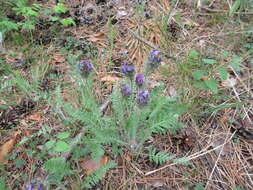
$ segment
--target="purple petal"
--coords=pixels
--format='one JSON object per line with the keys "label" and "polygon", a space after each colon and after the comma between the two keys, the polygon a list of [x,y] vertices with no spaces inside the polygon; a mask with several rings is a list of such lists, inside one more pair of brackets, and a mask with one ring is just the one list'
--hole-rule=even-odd
{"label": "purple petal", "polygon": [[34,188],[33,184],[28,184],[27,186],[26,184],[25,190],[33,190],[33,186]]}
{"label": "purple petal", "polygon": [[138,86],[141,87],[144,83],[144,76],[141,74],[137,74],[136,77],[135,81]]}
{"label": "purple petal", "polygon": [[128,85],[126,85],[121,88],[121,92],[124,97],[127,97],[131,95],[132,93],[131,87]]}
{"label": "purple petal", "polygon": [[141,105],[146,104],[147,104],[147,103],[149,99],[149,91],[147,90],[143,90],[141,91],[140,91],[137,97],[137,103]]}

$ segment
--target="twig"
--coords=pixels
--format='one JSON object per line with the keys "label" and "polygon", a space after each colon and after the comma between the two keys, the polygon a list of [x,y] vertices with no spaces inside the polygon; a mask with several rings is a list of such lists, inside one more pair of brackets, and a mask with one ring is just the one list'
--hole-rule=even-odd
{"label": "twig", "polygon": [[166,55],[167,57],[175,60],[176,59],[175,57],[170,55],[169,53],[165,52],[153,44],[149,42],[140,36],[136,33],[134,32],[130,29],[127,30],[137,39],[142,42],[146,45],[154,49],[160,50],[161,52],[162,53]]}
{"label": "twig", "polygon": [[[214,172],[217,166],[217,164],[220,158],[223,151],[224,147],[225,144],[223,144],[219,153],[217,160],[216,160],[213,168],[208,179],[207,183],[205,187],[205,189],[207,189],[210,182],[212,178]],[[227,136],[225,140],[225,142],[226,142],[228,138],[228,133]]]}
{"label": "twig", "polygon": [[[205,152],[201,152],[201,153],[195,156],[196,155],[192,156],[186,157],[184,158],[188,161],[195,159],[199,157],[207,154],[218,149],[223,146],[227,143],[232,139],[236,132],[236,130],[227,141],[226,141],[222,144],[212,149]],[[179,163],[171,163],[173,164],[166,165],[162,167],[152,171],[150,171],[146,173],[145,172],[145,176],[147,176],[157,172],[163,170],[167,168],[178,164]]]}
{"label": "twig", "polygon": [[139,40],[141,41],[148,46],[154,49],[158,49],[158,47],[147,41],[143,38],[138,35],[138,34],[134,32],[130,29],[127,30]]}
{"label": "twig", "polygon": [[104,112],[110,103],[110,101],[108,98],[100,107],[99,111],[102,113]]}
{"label": "twig", "polygon": [[[216,13],[228,13],[229,11],[230,10],[225,10],[213,9],[206,7],[200,6],[202,7],[198,7],[201,9],[209,12]],[[232,12],[235,14],[243,14],[246,15],[244,14],[248,15],[252,15],[253,13],[253,12]]]}
{"label": "twig", "polygon": [[248,30],[250,31],[244,31],[230,32],[218,34],[214,34],[202,36],[196,38],[192,40],[193,41],[191,42],[196,41],[203,38],[216,37],[229,35],[234,34],[240,34],[249,33],[253,33],[253,30]]}
{"label": "twig", "polygon": [[135,164],[130,163],[133,168],[141,175],[145,175],[144,174],[139,168],[134,165]]}
{"label": "twig", "polygon": [[[252,124],[252,122],[246,110],[244,105],[242,105],[243,109],[245,113],[245,115],[250,123]],[[234,86],[233,88],[233,92],[234,90],[235,95],[239,102],[242,102]]]}

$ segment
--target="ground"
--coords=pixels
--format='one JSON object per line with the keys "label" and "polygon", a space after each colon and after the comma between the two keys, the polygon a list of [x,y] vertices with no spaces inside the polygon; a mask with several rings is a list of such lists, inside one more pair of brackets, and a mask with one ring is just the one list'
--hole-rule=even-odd
{"label": "ground", "polygon": [[[83,1],[65,0],[64,5],[68,11],[53,15],[41,15],[35,29],[28,32],[22,29],[9,32],[0,45],[0,78],[1,82],[0,97],[0,187],[10,189],[24,189],[33,182],[46,184],[47,172],[43,167],[46,161],[56,155],[43,152],[43,147],[47,141],[57,134],[67,132],[72,139],[77,139],[79,134],[83,134],[78,122],[64,123],[52,107],[59,86],[64,87],[61,92],[64,102],[71,102],[74,108],[79,108],[74,84],[75,79],[70,73],[74,70],[72,62],[77,60],[91,59],[94,64],[94,87],[98,103],[103,106],[103,115],[112,114],[109,98],[116,83],[122,80],[120,66],[122,62],[128,61],[134,64],[138,73],[147,60],[150,50],[159,49],[163,60],[159,69],[152,74],[149,83],[150,89],[164,85],[164,96],[176,97],[185,110],[179,119],[183,127],[175,133],[155,134],[144,144],[143,148],[137,155],[125,148],[115,157],[111,151],[110,146],[106,147],[105,156],[97,163],[86,157],[75,159],[69,155],[64,157],[75,172],[64,177],[61,185],[52,186],[51,189],[82,189],[81,184],[89,172],[111,160],[118,164],[106,172],[105,177],[90,189],[154,189],[158,190],[183,189],[200,189],[248,190],[253,189],[253,152],[252,148],[253,138],[253,55],[253,3],[249,1],[215,0],[181,1],[159,0],[138,1],[134,0],[91,0]],[[146,149],[150,144],[158,150],[169,153],[182,160],[177,162],[168,161],[161,164],[151,162]],[[48,21],[51,16],[58,16],[62,18],[73,18],[75,24],[66,26]],[[20,22],[26,18],[15,15],[8,6],[3,11],[13,22]],[[33,1],[40,3],[43,9],[49,9],[55,6],[55,0],[43,1]]]}

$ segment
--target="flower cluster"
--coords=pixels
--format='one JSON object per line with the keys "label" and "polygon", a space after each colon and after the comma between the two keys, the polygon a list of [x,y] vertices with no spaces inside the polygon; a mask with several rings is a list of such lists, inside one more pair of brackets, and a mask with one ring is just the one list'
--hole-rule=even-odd
{"label": "flower cluster", "polygon": [[161,57],[160,56],[160,51],[156,50],[152,50],[150,53],[150,55],[149,55],[147,64],[152,68],[156,68],[159,67],[162,61]]}
{"label": "flower cluster", "polygon": [[138,87],[142,87],[144,83],[145,78],[144,75],[140,74],[137,74],[135,80],[135,82]]}
{"label": "flower cluster", "polygon": [[94,68],[91,62],[89,61],[91,60],[82,60],[78,62],[77,65],[77,72],[81,73],[82,76],[87,77]]}
{"label": "flower cluster", "polygon": [[[147,69],[144,77],[144,75],[140,73],[136,74],[135,79],[135,83],[137,91],[136,94],[137,94],[136,99],[137,104],[141,105],[145,105],[148,103],[150,96],[150,94],[148,90],[143,88],[145,88],[145,77],[147,77],[146,75],[148,74],[156,68],[160,66],[162,60],[160,56],[160,52],[157,50],[152,50],[149,55],[148,58],[146,65],[148,70]],[[123,62],[121,66],[121,72],[131,80],[131,82],[133,81],[133,77],[134,75],[135,69],[134,65],[127,63],[129,62]],[[125,85],[121,87],[121,93],[124,98],[130,97],[130,96],[135,93],[133,92],[135,88],[131,85]]]}
{"label": "flower cluster", "polygon": [[143,90],[139,92],[137,98],[137,103],[141,105],[144,105],[148,103],[149,97],[149,91],[147,90]]}
{"label": "flower cluster", "polygon": [[45,189],[43,184],[42,183],[34,182],[33,183],[26,185],[25,190],[44,190]]}
{"label": "flower cluster", "polygon": [[130,77],[133,76],[133,75],[135,71],[135,67],[134,66],[129,64],[128,62],[124,62],[121,67],[122,74],[123,72],[125,75]]}
{"label": "flower cluster", "polygon": [[129,97],[132,93],[131,87],[129,85],[125,85],[121,88],[121,92],[124,97]]}

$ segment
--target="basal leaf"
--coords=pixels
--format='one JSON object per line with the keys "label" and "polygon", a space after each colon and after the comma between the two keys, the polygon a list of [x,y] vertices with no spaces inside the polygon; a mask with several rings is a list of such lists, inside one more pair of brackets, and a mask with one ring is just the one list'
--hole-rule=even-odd
{"label": "basal leaf", "polygon": [[242,70],[240,68],[239,62],[241,62],[242,58],[238,56],[234,56],[232,62],[230,64],[233,69],[238,72],[238,71]]}
{"label": "basal leaf", "polygon": [[194,81],[193,84],[193,86],[200,90],[208,90],[208,88],[205,83],[204,81]]}
{"label": "basal leaf", "polygon": [[242,1],[240,0],[236,0],[230,9],[229,14],[229,16],[233,16],[236,11],[240,8],[241,4]]}
{"label": "basal leaf", "polygon": [[54,146],[56,141],[54,140],[49,140],[51,141],[46,142],[44,146],[45,146],[46,149],[50,149]]}
{"label": "basal leaf", "polygon": [[209,79],[211,80],[206,80],[204,81],[206,85],[212,92],[217,93],[218,93],[218,89],[216,80],[213,78]]}
{"label": "basal leaf", "polygon": [[207,71],[203,70],[197,70],[193,72],[192,75],[195,80],[200,80],[203,76],[207,74]]}
{"label": "basal leaf", "polygon": [[195,49],[193,49],[188,53],[190,54],[188,54],[190,58],[197,59],[199,54]]}
{"label": "basal leaf", "polygon": [[58,141],[55,145],[54,151],[59,152],[64,152],[68,151],[70,147],[66,142],[62,141]]}
{"label": "basal leaf", "polygon": [[200,183],[196,184],[196,186],[194,188],[194,190],[204,190],[205,189],[203,184],[201,183]]}
{"label": "basal leaf", "polygon": [[70,135],[70,133],[68,132],[61,132],[63,133],[59,133],[57,136],[57,138],[61,139],[65,139],[69,137]]}
{"label": "basal leaf", "polygon": [[222,81],[226,80],[228,77],[228,73],[225,67],[226,66],[221,66],[218,68],[218,72]]}
{"label": "basal leaf", "polygon": [[213,59],[209,59],[205,58],[201,60],[204,62],[204,63],[213,65],[213,64],[217,63],[217,61]]}

